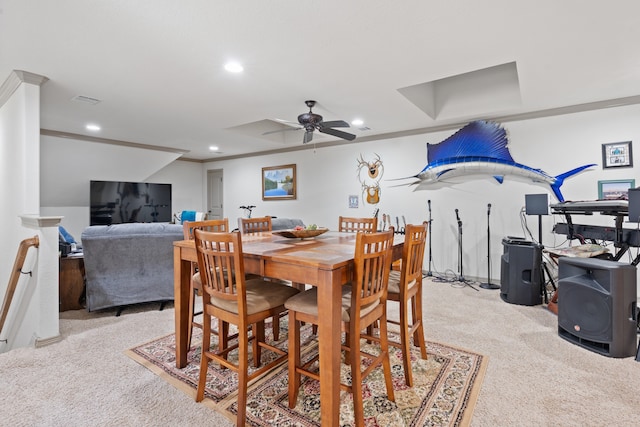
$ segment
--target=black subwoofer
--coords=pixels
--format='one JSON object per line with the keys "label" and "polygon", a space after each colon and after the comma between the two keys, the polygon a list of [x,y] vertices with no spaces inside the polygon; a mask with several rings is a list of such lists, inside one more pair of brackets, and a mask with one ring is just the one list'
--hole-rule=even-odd
{"label": "black subwoofer", "polygon": [[559,262],[558,307],[558,333],[560,337],[577,345],[606,356],[619,358],[634,356],[636,352],[637,305],[636,274],[636,266],[607,260],[560,257]]}

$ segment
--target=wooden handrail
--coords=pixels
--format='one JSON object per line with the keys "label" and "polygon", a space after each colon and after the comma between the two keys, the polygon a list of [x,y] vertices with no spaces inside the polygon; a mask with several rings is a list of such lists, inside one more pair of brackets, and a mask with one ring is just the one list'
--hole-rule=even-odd
{"label": "wooden handrail", "polygon": [[18,282],[28,251],[31,246],[38,248],[39,244],[39,239],[37,235],[32,238],[25,239],[20,243],[12,272],[9,280],[9,284],[7,289],[5,295],[0,316],[0,333],[2,330],[10,307],[11,301],[15,292]]}

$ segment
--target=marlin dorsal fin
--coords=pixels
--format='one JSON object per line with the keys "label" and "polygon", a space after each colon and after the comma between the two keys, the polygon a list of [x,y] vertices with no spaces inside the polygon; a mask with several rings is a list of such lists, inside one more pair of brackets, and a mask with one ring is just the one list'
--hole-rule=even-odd
{"label": "marlin dorsal fin", "polygon": [[465,126],[448,138],[441,142],[436,144],[427,144],[427,155],[429,164],[447,158],[455,158],[476,156],[490,158],[494,158],[505,161],[514,161],[507,146],[508,140],[506,130],[496,123],[485,121],[474,121]]}

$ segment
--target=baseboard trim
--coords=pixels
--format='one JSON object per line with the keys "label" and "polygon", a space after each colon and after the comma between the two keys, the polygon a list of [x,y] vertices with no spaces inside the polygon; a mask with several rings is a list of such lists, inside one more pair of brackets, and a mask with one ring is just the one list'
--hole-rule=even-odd
{"label": "baseboard trim", "polygon": [[62,340],[62,336],[61,335],[57,335],[55,336],[43,339],[36,338],[35,343],[35,348],[39,348],[47,346],[58,342]]}

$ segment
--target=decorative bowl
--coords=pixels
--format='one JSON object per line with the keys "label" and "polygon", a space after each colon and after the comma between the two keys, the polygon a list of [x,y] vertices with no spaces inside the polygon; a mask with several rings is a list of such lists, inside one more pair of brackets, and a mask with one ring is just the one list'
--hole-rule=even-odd
{"label": "decorative bowl", "polygon": [[302,239],[315,237],[324,233],[328,231],[328,228],[318,228],[316,229],[305,229],[297,230],[293,229],[279,230],[272,231],[272,234],[276,234],[288,238],[298,238]]}

